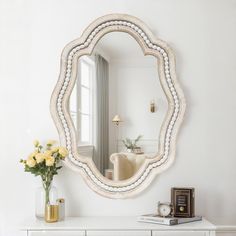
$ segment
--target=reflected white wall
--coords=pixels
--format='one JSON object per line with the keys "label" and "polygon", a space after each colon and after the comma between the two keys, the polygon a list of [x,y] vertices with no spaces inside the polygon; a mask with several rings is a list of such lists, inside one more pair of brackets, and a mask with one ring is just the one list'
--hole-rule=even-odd
{"label": "reflected white wall", "polygon": [[[141,54],[138,59],[132,61],[132,57],[122,61],[115,60],[110,62],[110,92],[110,116],[111,120],[114,114],[119,114],[123,122],[122,122],[117,126],[111,123],[110,126],[110,136],[112,140],[110,143],[110,153],[113,153],[117,151],[126,151],[125,147],[122,143],[122,139],[128,138],[135,139],[138,135],[142,135],[142,140],[137,144],[140,145],[145,153],[157,153],[158,149],[158,138],[160,131],[160,129],[168,108],[167,100],[163,91],[162,90],[159,80],[156,57],[145,57]],[[157,110],[153,113],[150,112],[150,104],[154,99]]]}

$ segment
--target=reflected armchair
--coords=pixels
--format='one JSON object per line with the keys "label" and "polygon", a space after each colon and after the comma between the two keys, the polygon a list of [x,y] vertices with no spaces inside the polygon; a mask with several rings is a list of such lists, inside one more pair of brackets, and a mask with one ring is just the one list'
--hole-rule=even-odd
{"label": "reflected armchair", "polygon": [[113,180],[117,181],[122,180],[124,180],[132,177],[140,168],[144,162],[146,158],[146,156],[144,155],[139,155],[132,153],[115,153],[110,156],[110,160],[113,164],[113,169],[114,167],[113,174]]}

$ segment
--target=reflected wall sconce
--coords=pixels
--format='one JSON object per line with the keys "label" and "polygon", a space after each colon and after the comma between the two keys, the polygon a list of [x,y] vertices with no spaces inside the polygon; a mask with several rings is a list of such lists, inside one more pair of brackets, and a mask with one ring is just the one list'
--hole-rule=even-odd
{"label": "reflected wall sconce", "polygon": [[152,113],[156,112],[156,109],[155,102],[153,99],[150,103],[150,112]]}
{"label": "reflected wall sconce", "polygon": [[118,127],[121,121],[122,122],[123,122],[120,117],[119,115],[115,115],[113,119],[112,118],[112,122],[116,124]]}

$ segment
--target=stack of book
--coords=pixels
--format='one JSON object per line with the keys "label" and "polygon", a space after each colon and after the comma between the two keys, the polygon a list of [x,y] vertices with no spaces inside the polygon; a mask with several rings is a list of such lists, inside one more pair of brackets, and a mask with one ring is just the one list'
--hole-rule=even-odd
{"label": "stack of book", "polygon": [[203,220],[201,216],[197,216],[189,218],[173,217],[162,217],[158,215],[154,214],[146,214],[148,215],[143,215],[138,217],[138,222],[155,223],[155,224],[170,225],[175,225],[192,222],[197,221]]}

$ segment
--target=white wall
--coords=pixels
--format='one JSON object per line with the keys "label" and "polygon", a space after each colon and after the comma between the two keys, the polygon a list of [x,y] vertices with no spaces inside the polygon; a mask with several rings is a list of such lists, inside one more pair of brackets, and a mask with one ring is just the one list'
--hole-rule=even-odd
{"label": "white wall", "polygon": [[158,177],[146,191],[134,198],[125,200],[113,200],[104,198],[91,191],[77,174],[65,169],[56,179],[56,183],[62,194],[66,198],[67,210],[68,215],[88,216],[93,215],[137,215],[154,211],[158,200],[169,200],[170,186],[192,186],[196,188],[196,208],[197,214],[202,214],[212,221],[219,223],[235,223],[236,219],[236,170],[236,144],[236,97],[235,93],[236,83],[236,46],[236,0],[181,0],[177,1],[167,0],[119,0],[86,0],[43,0],[0,0],[0,101],[1,105],[0,128],[1,154],[0,177],[0,220],[1,232],[4,236],[14,234],[15,222],[19,223],[23,219],[34,215],[34,189],[39,182],[36,178],[24,172],[18,160],[28,154],[31,150],[31,141],[36,138],[43,140],[50,138],[57,138],[57,132],[50,116],[49,109],[50,95],[54,87],[59,73],[60,53],[65,44],[81,35],[84,28],[93,20],[102,15],[115,12],[126,13],[139,17],[152,29],[156,36],[169,42],[176,54],[178,76],[184,88],[188,105],[184,125],[179,136],[176,160],[173,166],[167,171]]}

